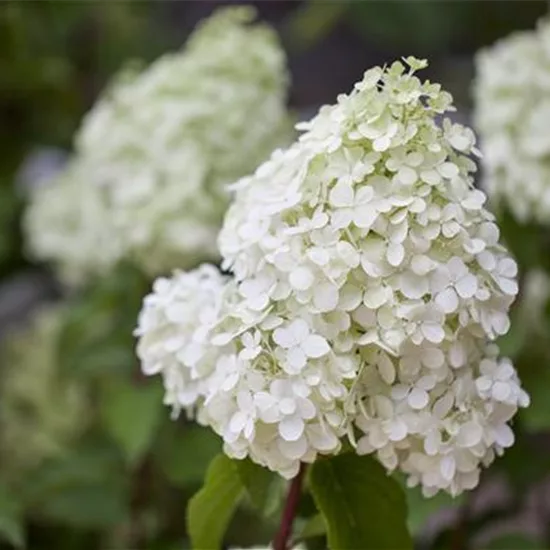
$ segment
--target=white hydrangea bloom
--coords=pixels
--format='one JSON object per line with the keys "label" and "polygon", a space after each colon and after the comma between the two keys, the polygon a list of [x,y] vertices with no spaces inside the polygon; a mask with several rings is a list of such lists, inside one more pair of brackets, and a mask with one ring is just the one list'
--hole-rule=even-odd
{"label": "white hydrangea bloom", "polygon": [[150,272],[157,273],[173,268],[192,266],[202,259],[217,257],[216,238],[229,197],[225,186],[255,167],[290,133],[286,112],[287,77],[284,54],[273,31],[262,24],[251,25],[255,10],[241,7],[221,10],[197,28],[181,52],[167,54],[134,78],[127,75],[113,86],[86,117],[76,140],[77,152],[94,160],[98,182],[107,192],[115,226],[126,246]]}
{"label": "white hydrangea bloom", "polygon": [[516,218],[523,222],[532,220],[541,223],[547,223],[550,218],[550,139],[548,131],[550,118],[550,20],[541,20],[536,30],[519,32],[499,41],[493,46],[480,52],[477,57],[477,78],[475,88],[475,122],[483,141],[484,157],[484,185],[491,196],[506,203]]}
{"label": "white hydrangea bloom", "polygon": [[517,292],[517,266],[499,243],[499,231],[492,216],[483,206],[487,197],[472,186],[473,162],[465,155],[476,152],[472,130],[446,121],[441,129],[433,119],[450,108],[451,97],[436,84],[423,83],[399,62],[384,71],[376,68],[369,71],[349,96],[341,95],[336,106],[323,108],[311,122],[299,125],[308,131],[289,150],[277,152],[250,177],[240,180],[236,200],[229,209],[219,240],[225,267],[233,270],[252,306],[280,300],[291,301],[316,316],[335,311],[353,315],[365,310],[364,318],[352,328],[363,333],[355,339],[361,344],[374,344],[396,355],[407,338],[418,344],[439,344],[462,328],[473,327],[490,339],[506,332],[508,327],[507,310]]}
{"label": "white hydrangea bloom", "polygon": [[109,212],[105,198],[100,189],[89,184],[89,175],[91,167],[84,162],[72,161],[61,173],[48,182],[33,190],[29,205],[24,215],[24,225],[27,252],[34,258],[52,262],[62,280],[71,285],[79,284],[89,276],[104,273],[120,257],[122,246],[120,240],[113,230]]}
{"label": "white hydrangea bloom", "polygon": [[436,84],[423,83],[413,74],[426,63],[409,58],[410,71],[399,61],[387,69],[371,69],[349,95],[340,96],[336,105],[323,108],[311,122],[300,125],[306,131],[290,149],[278,151],[252,175],[236,183],[237,196],[228,213],[219,239],[225,266],[236,275],[207,339],[219,354],[212,354],[204,399],[197,417],[223,437],[226,454],[236,458],[248,457],[289,478],[297,473],[300,462],[312,462],[320,454],[338,454],[343,436],[349,437],[360,453],[375,453],[388,470],[399,469],[409,475],[410,483],[421,483],[427,495],[443,489],[455,494],[476,484],[480,468],[513,442],[513,434],[507,424],[519,407],[529,403],[510,362],[498,359],[498,350],[489,342],[509,330],[508,309],[517,291],[517,266],[499,243],[499,231],[492,216],[484,207],[485,195],[472,187],[474,164],[467,155],[477,153],[472,131],[446,120],[438,127],[435,118],[451,108],[451,97]]}
{"label": "white hydrangea bloom", "polygon": [[214,266],[204,265],[190,273],[178,272],[170,279],[161,277],[155,281],[151,295],[145,297],[135,333],[139,338],[137,353],[141,360],[143,372],[147,375],[162,374],[166,391],[165,403],[173,408],[175,415],[183,408],[192,413],[197,402],[205,392],[205,380],[212,370],[209,366],[217,356],[217,348],[207,347],[209,331],[212,325],[217,322],[219,310],[222,302],[225,279]]}
{"label": "white hydrangea bloom", "polygon": [[[229,198],[227,184],[247,173],[268,156],[274,148],[290,138],[291,128],[285,106],[288,80],[284,54],[273,31],[265,25],[252,23],[255,10],[241,7],[221,10],[199,26],[181,51],[165,55],[142,72],[126,71],[116,79],[85,118],[75,140],[76,162],[84,164],[75,183],[82,192],[81,200],[72,193],[73,211],[81,213],[88,209],[88,194],[101,197],[107,208],[109,223],[103,224],[98,217],[96,227],[79,227],[78,231],[91,231],[93,235],[83,239],[82,255],[98,256],[103,250],[88,250],[86,244],[95,240],[115,238],[118,242],[118,254],[101,260],[101,268],[121,258],[132,258],[149,274],[163,274],[175,267],[190,268],[207,259],[218,259],[216,239]],[[64,258],[65,249],[36,248],[37,257],[73,264],[78,262],[78,257]],[[29,234],[40,246],[41,238],[35,232],[54,233],[60,222],[52,228],[30,221]],[[40,206],[50,219],[57,214],[57,206],[49,204]],[[90,262],[72,268],[87,273]],[[51,239],[62,238],[54,234]]]}
{"label": "white hydrangea bloom", "polygon": [[[487,342],[509,330],[508,309],[517,292],[517,266],[499,243],[499,231],[491,214],[484,208],[485,194],[473,188],[472,175],[476,167],[467,155],[477,153],[473,131],[446,119],[440,128],[435,117],[451,109],[451,97],[436,84],[422,83],[413,73],[425,63],[411,59],[409,72],[399,61],[386,69],[369,69],[350,95],[339,96],[337,105],[323,108],[311,122],[300,125],[306,131],[290,149],[276,152],[254,175],[237,183],[237,199],[229,210],[219,240],[225,267],[232,269],[251,308],[259,304],[277,311],[283,302],[294,319],[305,320],[331,347],[323,360],[329,364],[339,353],[350,358],[352,384],[344,384],[345,419],[355,416],[357,428],[367,434],[360,439],[359,452],[375,452],[388,469],[400,468],[411,476],[411,483],[420,480],[427,493],[443,489],[456,493],[470,486],[480,467],[506,444],[494,435],[529,398],[520,390],[515,375],[509,379],[511,400],[505,415],[493,393],[476,389]],[[446,430],[454,430],[466,412],[482,433],[484,444],[470,455],[473,474],[462,476],[462,465],[433,479],[426,475],[421,460],[436,460],[459,451]],[[309,334],[301,327],[288,350],[293,353],[290,369],[304,362],[303,340]],[[421,444],[432,430],[447,445],[439,457],[422,450]],[[448,410],[434,412],[435,404],[450,386]],[[288,355],[278,363],[290,377]],[[339,433],[351,431],[344,420]],[[306,356],[306,366],[320,360]]]}

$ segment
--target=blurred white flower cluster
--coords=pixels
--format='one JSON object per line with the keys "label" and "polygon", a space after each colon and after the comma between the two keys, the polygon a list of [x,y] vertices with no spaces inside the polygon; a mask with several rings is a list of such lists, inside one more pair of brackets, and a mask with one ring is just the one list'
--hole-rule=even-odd
{"label": "blurred white flower cluster", "polygon": [[505,203],[520,222],[532,221],[547,224],[550,218],[550,118],[550,20],[541,20],[536,30],[519,32],[499,41],[493,46],[480,52],[477,57],[477,78],[475,88],[475,119],[483,144],[484,156],[483,160],[484,184],[490,196]]}
{"label": "blurred white flower cluster", "polygon": [[119,236],[111,227],[111,219],[105,197],[89,180],[94,168],[82,160],[73,159],[63,171],[52,181],[33,189],[31,200],[25,214],[24,226],[29,251],[35,258],[50,261],[63,281],[71,285],[77,285],[83,282],[92,274],[106,273],[121,257],[122,248]]}
{"label": "blurred white flower cluster", "polygon": [[[472,130],[445,120],[440,128],[434,118],[451,109],[451,96],[435,84],[420,81],[414,73],[427,63],[410,57],[406,62],[369,70],[349,95],[339,95],[337,105],[323,107],[314,119],[298,126],[306,132],[288,150],[279,150],[251,176],[240,180],[219,239],[224,267],[235,275],[224,284],[207,268],[160,283],[146,301],[138,326],[139,352],[146,372],[163,372],[168,402],[177,408],[190,406],[190,394],[196,396],[197,418],[223,437],[226,454],[238,458],[247,457],[289,478],[297,473],[300,462],[313,462],[318,454],[337,454],[346,435],[361,454],[374,453],[389,471],[400,469],[429,496],[442,489],[456,494],[477,484],[480,468],[515,440],[507,421],[529,401],[509,360],[499,360],[497,347],[490,342],[509,329],[507,311],[517,292],[516,265],[499,242],[499,230],[484,205],[486,195],[472,187],[474,164],[467,155],[476,152]],[[195,290],[204,278],[205,291]]]}
{"label": "blurred white flower cluster", "polygon": [[[72,169],[46,191],[37,192],[27,216],[27,231],[31,251],[35,257],[60,264],[62,276],[75,283],[89,274],[102,273],[120,258],[132,258],[150,274],[161,274],[176,266],[188,269],[203,260],[217,258],[216,237],[230,197],[225,185],[247,173],[268,156],[274,148],[289,140],[292,128],[285,107],[288,80],[284,54],[273,31],[265,25],[252,23],[255,11],[245,7],[221,9],[193,33],[182,51],[165,55],[141,73],[126,71],[116,79],[84,120],[75,140],[76,151]],[[105,249],[97,243],[108,243]]]}
{"label": "blurred white flower cluster", "polygon": [[49,306],[36,313],[30,325],[8,335],[2,345],[2,367],[0,371],[0,458],[3,472],[14,482],[23,474],[47,459],[65,452],[87,426],[88,410],[89,405],[84,388],[77,382],[66,379],[59,370],[58,353],[59,336],[65,309]]}

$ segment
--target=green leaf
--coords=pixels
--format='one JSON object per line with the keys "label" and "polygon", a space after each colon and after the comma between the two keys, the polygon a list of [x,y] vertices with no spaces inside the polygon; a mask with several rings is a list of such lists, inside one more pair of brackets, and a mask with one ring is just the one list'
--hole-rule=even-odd
{"label": "green leaf", "polygon": [[303,50],[310,48],[332,32],[346,13],[349,2],[346,0],[340,0],[337,2],[311,2],[303,4],[295,10],[286,26],[285,33],[288,36],[292,49]]}
{"label": "green leaf", "polygon": [[89,378],[105,377],[110,379],[121,374],[131,375],[138,370],[138,362],[135,355],[135,341],[133,332],[143,296],[146,294],[148,286],[140,272],[128,265],[119,265],[109,276],[98,281],[74,297],[69,304],[67,317],[60,336],[59,351],[60,369],[69,376],[78,375]]}
{"label": "green leaf", "polygon": [[407,507],[404,493],[397,482],[387,475],[382,466],[370,456],[362,457],[352,453],[348,453],[327,459],[321,459],[312,465],[309,476],[310,488],[315,501],[327,524],[329,549],[334,550],[356,548],[378,550],[412,549],[412,541],[406,526]]}
{"label": "green leaf", "polygon": [[116,526],[125,520],[127,513],[127,488],[118,455],[114,450],[97,441],[81,447],[66,457],[48,462],[30,476],[22,490],[25,505],[42,517],[67,525],[80,528],[104,528]]}
{"label": "green leaf", "polygon": [[112,382],[104,386],[103,399],[101,405],[101,416],[106,430],[120,447],[129,463],[135,465],[148,450],[155,435],[164,411],[162,400],[162,385],[156,381],[148,381],[137,384],[131,381],[120,380],[116,383]]}
{"label": "green leaf", "polygon": [[220,548],[226,530],[233,514],[244,492],[244,488],[234,462],[224,454],[220,454],[213,460],[208,469],[204,486],[191,499],[188,508],[187,516],[188,530],[192,544],[193,550],[212,550]]}
{"label": "green leaf", "polygon": [[124,495],[120,491],[118,487],[98,486],[84,484],[65,488],[43,505],[48,509],[44,509],[44,515],[49,518],[79,528],[102,529],[118,525],[125,519],[127,511]]}
{"label": "green leaf", "polygon": [[25,544],[23,527],[19,504],[7,490],[6,488],[0,486],[0,540],[4,541],[17,548],[24,548]]}
{"label": "green leaf", "polygon": [[318,514],[308,519],[300,530],[296,538],[299,540],[303,540],[309,538],[324,536],[326,535],[327,527],[324,518],[322,514]]}
{"label": "green leaf", "polygon": [[182,425],[171,420],[170,423],[163,431],[155,458],[158,465],[171,483],[181,486],[197,486],[202,484],[209,464],[212,460],[221,450],[221,440],[211,429],[190,423]]}
{"label": "green leaf", "polygon": [[463,2],[449,2],[442,3],[426,1],[392,3],[390,2],[352,2],[352,9],[349,18],[350,27],[356,32],[371,39],[375,39],[377,43],[400,50],[414,51],[416,55],[423,55],[438,48],[444,48],[451,43],[461,32],[467,22],[468,12],[472,9]]}
{"label": "green leaf", "polygon": [[268,516],[276,512],[279,506],[281,493],[280,489],[281,483],[281,478],[276,474],[261,466],[256,464],[249,459],[233,461],[240,477],[242,483],[255,508],[264,516]]}

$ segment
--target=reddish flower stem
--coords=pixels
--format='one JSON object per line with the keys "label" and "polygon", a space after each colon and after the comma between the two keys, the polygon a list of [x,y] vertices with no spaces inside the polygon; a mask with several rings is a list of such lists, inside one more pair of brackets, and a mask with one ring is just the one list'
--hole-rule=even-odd
{"label": "reddish flower stem", "polygon": [[301,463],[298,474],[292,479],[287,496],[278,531],[273,543],[273,550],[289,550],[288,546],[297,509],[301,493],[302,482],[306,467],[304,463]]}

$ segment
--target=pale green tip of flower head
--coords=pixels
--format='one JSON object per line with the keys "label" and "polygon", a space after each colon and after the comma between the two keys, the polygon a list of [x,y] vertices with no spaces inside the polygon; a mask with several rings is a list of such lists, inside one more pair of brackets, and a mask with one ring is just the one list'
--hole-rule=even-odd
{"label": "pale green tip of flower head", "polygon": [[429,64],[427,59],[419,59],[413,56],[409,56],[403,59],[410,67],[413,71],[420,70],[426,68]]}

